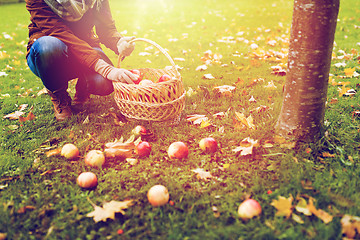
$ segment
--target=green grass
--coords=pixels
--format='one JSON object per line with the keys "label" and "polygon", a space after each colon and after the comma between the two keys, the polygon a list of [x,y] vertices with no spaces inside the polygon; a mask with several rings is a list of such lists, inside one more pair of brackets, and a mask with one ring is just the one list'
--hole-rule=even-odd
{"label": "green grass", "polygon": [[[352,112],[360,110],[358,94],[350,97],[339,96],[338,86],[329,85],[325,135],[319,142],[288,149],[275,142],[272,148],[262,148],[264,143],[274,137],[273,128],[281,107],[284,77],[272,75],[270,67],[278,63],[259,60],[252,66],[250,43],[257,43],[261,49],[279,51],[288,47],[279,40],[289,37],[293,2],[281,0],[231,1],[189,1],[136,0],[132,1],[111,1],[115,21],[119,31],[127,31],[126,35],[148,38],[166,49],[173,58],[185,58],[178,62],[186,89],[193,88],[197,93],[186,98],[186,105],[180,124],[172,127],[148,122],[129,121],[122,127],[115,125],[111,117],[99,118],[111,109],[118,110],[112,96],[94,97],[70,121],[58,123],[54,118],[49,96],[36,94],[43,88],[40,80],[33,75],[26,65],[25,56],[29,16],[23,4],[0,5],[0,51],[3,57],[0,62],[0,72],[6,72],[8,76],[0,76],[0,117],[15,111],[22,104],[28,104],[27,114],[31,106],[36,120],[20,123],[16,120],[0,119],[0,233],[6,233],[9,239],[258,239],[342,239],[340,220],[344,213],[360,217],[359,190],[360,179],[359,158],[359,117]],[[131,130],[139,123],[154,132],[151,155],[133,166],[121,159],[108,161],[101,170],[86,167],[81,158],[77,161],[68,161],[59,156],[46,157],[45,152],[69,142],[77,144],[83,157],[89,149],[103,149],[103,144],[122,137],[128,138]],[[359,15],[360,1],[348,0],[341,3],[334,53],[340,57],[342,50],[349,54],[353,48],[359,52]],[[295,211],[304,220],[303,224],[275,215],[276,209],[269,204],[280,196],[288,197],[310,196],[316,199],[316,207],[331,213],[335,218],[327,225],[315,216],[307,217]],[[85,215],[93,209],[87,198],[99,206],[104,201],[132,199],[136,202],[124,215],[116,215],[116,219],[96,224]],[[161,68],[170,64],[163,55],[144,57],[138,55],[149,45],[138,41],[135,52],[122,63],[123,68],[138,68],[142,67]],[[359,78],[340,79],[346,68],[353,68],[360,73],[358,53],[345,60],[334,59],[333,63],[346,62],[346,67],[337,68],[332,65],[331,72],[336,82],[350,81],[346,87],[358,90]],[[159,208],[152,207],[146,200],[147,189],[156,184],[164,184],[169,190],[173,206],[169,204]],[[258,217],[246,222],[237,217],[237,207],[248,196],[258,200],[264,212]],[[167,148],[173,141],[184,141],[191,151],[187,160],[169,161],[166,152]],[[99,184],[94,191],[81,190],[76,184],[76,178],[81,171],[93,171],[99,177]],[[232,151],[247,136],[261,142],[251,156],[242,157]],[[213,65],[203,72],[194,71],[202,63],[201,58],[207,50],[222,55],[221,63],[228,66]],[[218,140],[220,150],[212,156],[202,153],[197,146],[200,139],[211,135]],[[256,130],[236,128],[233,120],[235,111],[253,116]],[[189,114],[206,114],[216,126],[204,129],[184,121]],[[232,85],[237,87],[230,97],[220,96],[213,91],[213,86]],[[202,168],[217,178],[208,182],[198,179],[191,169]],[[244,38],[232,43],[218,42],[225,37]],[[228,111],[228,117],[212,119],[212,114]],[[207,81],[201,77],[210,72],[216,79]],[[118,60],[112,51],[105,50],[114,63]],[[324,151],[335,155],[330,158],[319,158]],[[271,47],[265,42],[277,39],[278,45]],[[266,105],[266,110],[258,113],[251,110]],[[217,206],[220,216],[214,217],[213,206]],[[311,181],[311,188],[304,188],[303,181]],[[264,88],[272,80],[277,88]],[[22,213],[18,210],[26,206],[34,207]],[[70,94],[74,95],[74,86],[70,83]],[[252,95],[256,100],[255,104],[248,101]],[[9,34],[13,39],[6,39],[4,34]],[[124,231],[120,236],[116,231],[120,229]],[[242,84],[235,84],[239,79],[243,80]],[[82,124],[88,116],[90,122]],[[218,167],[229,166],[223,171]],[[179,39],[174,43],[168,39]],[[338,102],[330,103],[336,97]],[[261,78],[255,85],[251,83]]]}

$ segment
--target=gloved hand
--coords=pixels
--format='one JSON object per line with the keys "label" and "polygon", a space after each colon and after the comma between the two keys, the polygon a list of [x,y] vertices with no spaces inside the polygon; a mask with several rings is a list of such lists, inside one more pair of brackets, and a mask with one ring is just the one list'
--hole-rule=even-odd
{"label": "gloved hand", "polygon": [[136,38],[134,37],[122,37],[117,43],[117,47],[119,54],[120,55],[124,57],[129,56],[133,51],[135,47],[135,43],[130,43],[128,42]]}
{"label": "gloved hand", "polygon": [[113,81],[119,81],[124,83],[133,84],[134,84],[133,80],[137,80],[137,76],[129,71],[125,69],[119,68],[117,68],[107,63],[104,60],[100,59],[96,62],[94,69],[94,70],[105,78],[110,80]]}

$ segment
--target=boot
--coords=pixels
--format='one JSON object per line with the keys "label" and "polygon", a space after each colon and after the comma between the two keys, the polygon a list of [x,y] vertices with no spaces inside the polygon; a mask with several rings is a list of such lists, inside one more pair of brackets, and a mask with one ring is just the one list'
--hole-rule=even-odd
{"label": "boot", "polygon": [[90,94],[87,89],[87,84],[86,80],[82,78],[78,78],[77,83],[75,87],[76,92],[73,100],[73,104],[76,105],[81,105],[88,101],[90,98]]}
{"label": "boot", "polygon": [[71,103],[71,98],[68,93],[65,87],[61,89],[53,91],[47,90],[48,93],[51,98],[54,108],[54,112],[55,116],[58,121],[63,121],[70,118],[72,116]]}

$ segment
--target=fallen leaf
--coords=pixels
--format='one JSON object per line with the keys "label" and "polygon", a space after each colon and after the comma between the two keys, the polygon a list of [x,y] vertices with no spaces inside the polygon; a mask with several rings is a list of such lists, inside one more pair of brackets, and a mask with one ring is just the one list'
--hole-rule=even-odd
{"label": "fallen leaf", "polygon": [[26,121],[30,121],[35,119],[35,115],[30,111],[27,116],[28,117],[25,117],[19,116],[19,122],[21,123]]}
{"label": "fallen leaf", "polygon": [[309,198],[309,202],[307,207],[311,213],[312,213],[319,218],[326,224],[331,222],[333,220],[333,216],[332,216],[323,210],[321,209],[316,209],[316,208],[313,203],[314,199],[313,198]]}
{"label": "fallen leaf", "polygon": [[306,199],[300,197],[298,200],[298,202],[296,206],[295,205],[295,209],[299,212],[302,213],[307,216],[311,216],[312,215],[311,211],[307,208],[307,203]]}
{"label": "fallen leaf", "polygon": [[58,155],[61,153],[61,148],[57,148],[57,149],[50,150],[46,152],[45,153],[46,156],[49,157],[53,156]]}
{"label": "fallen leaf", "polygon": [[207,119],[206,115],[192,114],[194,115],[188,115],[186,120],[189,122],[191,122],[193,124],[201,124],[204,120],[205,122],[208,121],[208,117]]}
{"label": "fallen leaf", "polygon": [[225,85],[221,85],[223,86],[219,86],[212,88],[216,91],[221,94],[225,96],[231,96],[233,91],[237,88],[235,86]]}
{"label": "fallen leaf", "polygon": [[236,120],[240,121],[243,125],[244,124],[247,128],[254,129],[256,128],[253,122],[253,119],[251,115],[247,116],[249,117],[244,117],[246,116],[242,113],[236,112],[235,113]]}
{"label": "fallen leaf", "polygon": [[202,169],[198,168],[193,170],[192,171],[196,173],[197,173],[197,178],[201,180],[209,181],[210,178],[214,178],[213,177],[210,172],[205,171]]}
{"label": "fallen leaf", "polygon": [[20,111],[16,111],[14,112],[6,115],[2,118],[4,119],[9,118],[7,119],[14,120],[18,120],[20,116],[21,116],[25,113]]}
{"label": "fallen leaf", "polygon": [[133,205],[133,201],[131,200],[127,200],[119,202],[120,201],[115,201],[113,200],[109,202],[105,202],[102,207],[98,206],[93,203],[92,203],[89,198],[88,200],[94,208],[94,211],[91,212],[86,215],[88,217],[92,217],[95,222],[96,223],[100,221],[106,222],[108,218],[109,219],[115,219],[115,213],[120,213],[124,215],[125,214],[124,210]]}
{"label": "fallen leaf", "polygon": [[344,69],[345,76],[349,78],[353,77],[353,75],[355,71],[355,67],[353,68],[348,68]]}
{"label": "fallen leaf", "polygon": [[232,151],[236,152],[234,153],[240,152],[240,155],[243,156],[247,155],[251,155],[254,147],[258,145],[258,141],[256,140],[254,140],[249,137],[247,137],[240,142],[240,146],[239,146],[232,150]]}
{"label": "fallen leaf", "polygon": [[274,206],[277,210],[277,211],[275,214],[275,216],[284,216],[288,219],[291,215],[293,211],[292,200],[293,202],[293,197],[290,193],[290,197],[288,198],[286,198],[282,196],[278,196],[278,200],[273,200],[270,205]]}
{"label": "fallen leaf", "polygon": [[[360,217],[348,215],[347,214],[343,216],[340,222],[341,222],[342,230],[343,235],[350,239],[355,239],[356,236],[360,236]],[[357,237],[356,239],[358,239]]]}
{"label": "fallen leaf", "polygon": [[210,73],[208,74],[204,74],[202,78],[204,79],[211,80],[216,78]]}

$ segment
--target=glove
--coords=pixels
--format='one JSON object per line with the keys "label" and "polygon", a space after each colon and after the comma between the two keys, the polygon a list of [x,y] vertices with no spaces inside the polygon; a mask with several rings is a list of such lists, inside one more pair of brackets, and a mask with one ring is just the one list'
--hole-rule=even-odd
{"label": "glove", "polygon": [[100,59],[96,62],[94,69],[94,70],[105,78],[112,81],[117,81],[130,84],[134,84],[133,80],[137,80],[137,76],[129,71],[125,69],[119,68],[117,68],[107,63],[104,60]]}
{"label": "glove", "polygon": [[133,51],[135,47],[135,43],[130,43],[128,42],[136,38],[134,37],[122,37],[117,43],[117,47],[119,54],[120,55],[124,57],[129,56]]}

